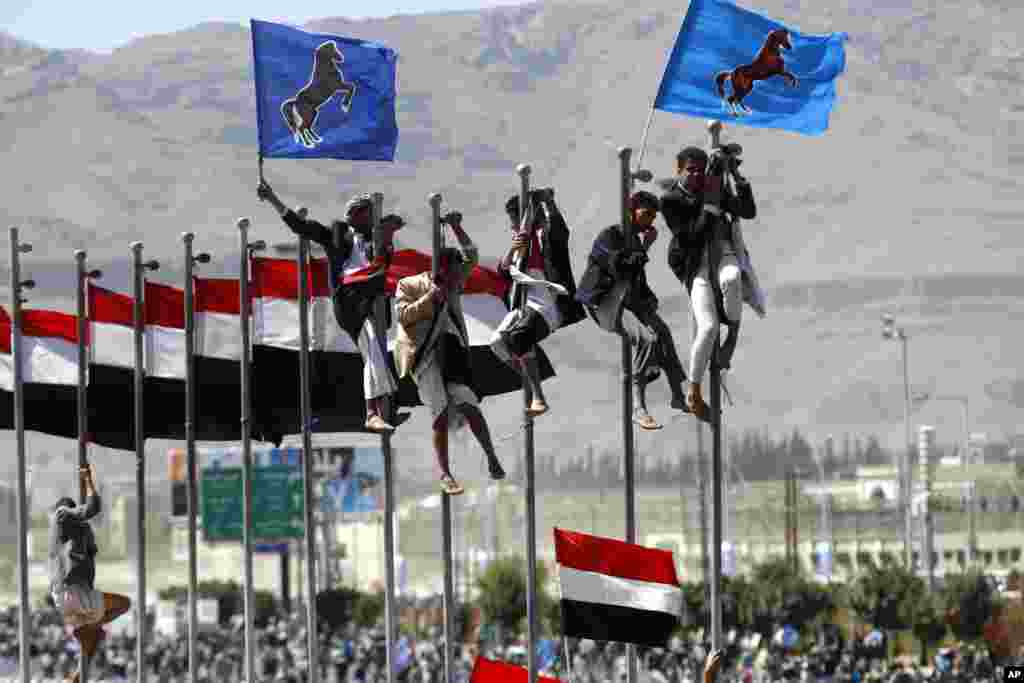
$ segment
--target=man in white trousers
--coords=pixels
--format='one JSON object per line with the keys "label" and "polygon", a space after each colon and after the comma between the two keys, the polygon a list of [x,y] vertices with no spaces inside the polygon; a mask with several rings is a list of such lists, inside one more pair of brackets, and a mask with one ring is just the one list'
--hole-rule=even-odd
{"label": "man in white trousers", "polygon": [[[756,218],[756,207],[750,182],[738,173],[739,159],[723,154],[721,168],[709,169],[709,156],[702,148],[688,146],[677,154],[676,177],[661,183],[664,192],[661,198],[662,215],[673,235],[668,252],[669,267],[688,291],[696,324],[696,333],[690,356],[690,380],[686,400],[688,409],[701,420],[710,421],[710,411],[702,396],[701,386],[721,324],[727,325],[728,335],[722,347],[719,366],[723,369],[730,367],[737,340],[743,303],[747,302],[761,316],[765,315],[764,300],[743,239],[738,220]],[[725,174],[731,175],[736,189],[734,194],[726,185]]]}
{"label": "man in white trousers", "polygon": [[391,259],[393,233],[404,225],[404,221],[397,215],[384,216],[381,221],[385,246],[382,254],[375,254],[372,233],[372,197],[368,194],[356,195],[347,202],[345,221],[334,221],[329,227],[299,214],[285,206],[267,182],[261,181],[257,193],[260,199],[271,204],[293,232],[322,246],[328,256],[333,308],[338,324],[356,343],[364,361],[364,394],[366,401],[366,430],[376,433],[394,432],[394,426],[383,417],[384,399],[397,391],[397,383],[374,327],[373,304],[377,297],[384,295],[386,271]]}

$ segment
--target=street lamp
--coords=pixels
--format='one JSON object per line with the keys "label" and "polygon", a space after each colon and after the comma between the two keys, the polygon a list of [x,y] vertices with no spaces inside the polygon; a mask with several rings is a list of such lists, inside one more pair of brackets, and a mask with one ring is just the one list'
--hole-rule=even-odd
{"label": "street lamp", "polygon": [[888,340],[897,340],[901,342],[904,386],[904,417],[905,437],[904,452],[900,461],[901,465],[901,506],[904,516],[904,555],[907,568],[912,566],[912,547],[911,542],[912,536],[910,506],[913,476],[909,464],[909,453],[912,446],[910,420],[911,407],[908,364],[908,337],[903,327],[896,327],[892,316],[887,314],[882,316],[882,338]]}

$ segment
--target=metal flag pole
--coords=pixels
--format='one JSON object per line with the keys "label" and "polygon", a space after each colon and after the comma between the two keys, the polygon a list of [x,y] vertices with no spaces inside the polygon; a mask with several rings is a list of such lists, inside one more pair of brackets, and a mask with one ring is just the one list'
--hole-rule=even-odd
{"label": "metal flag pole", "polygon": [[145,375],[144,357],[145,341],[145,272],[157,270],[160,264],[155,260],[143,262],[143,243],[134,241],[130,246],[133,253],[133,278],[134,298],[133,302],[134,342],[134,440],[136,459],[137,535],[136,557],[137,587],[135,611],[137,675],[137,683],[144,683],[146,679],[146,598],[145,471],[144,383]]}
{"label": "metal flag pole", "polygon": [[[443,602],[444,634],[444,683],[454,683],[453,641],[454,637],[453,569],[452,562],[452,522],[451,499],[449,495],[442,493],[441,497],[443,542],[442,548],[444,571]],[[439,258],[442,245],[442,235],[441,210],[442,196],[438,193],[433,193],[427,198],[432,212],[432,276],[436,278],[439,268]]]}
{"label": "metal flag pole", "polygon": [[[299,295],[300,365],[300,406],[302,425],[303,462],[304,534],[307,547],[315,549],[312,424],[309,319],[309,243],[307,239],[299,237],[297,258]],[[309,666],[309,683],[317,683],[319,679],[318,630],[318,618],[316,608],[316,579],[315,552],[310,552],[305,577],[309,599],[307,605],[307,651]],[[305,215],[301,208],[297,213]]]}
{"label": "metal flag pole", "polygon": [[19,667],[21,683],[30,683],[31,654],[30,649],[29,612],[28,552],[29,516],[27,486],[27,467],[25,445],[23,378],[21,362],[22,327],[22,289],[32,289],[35,283],[30,280],[21,280],[20,265],[20,254],[32,252],[32,245],[19,243],[18,227],[9,227],[11,266],[10,270],[11,312],[11,345],[13,380],[13,418],[16,435],[16,450],[18,485],[17,498],[18,552],[19,632]]}
{"label": "metal flag pole", "polygon": [[[88,444],[89,440],[88,427],[88,379],[87,326],[88,322],[86,289],[88,280],[101,277],[101,270],[86,271],[86,252],[78,249],[75,253],[76,262],[77,346],[78,367],[77,386],[77,424],[78,458],[79,471],[88,465]],[[86,501],[84,482],[79,480],[79,499],[83,505]],[[82,683],[87,683],[88,671],[83,667],[79,667],[82,674]]]}
{"label": "metal flag pole", "polygon": [[[525,489],[527,572],[526,600],[528,632],[527,665],[529,683],[536,683],[537,677],[536,645],[538,637],[538,623],[536,589],[536,531],[534,419],[530,412],[533,397],[530,383],[524,366],[523,381]],[[521,230],[531,237],[531,241],[523,252],[517,265],[522,272],[527,271],[532,242],[532,222],[534,218],[530,201],[530,181],[531,167],[527,164],[520,164],[516,170],[520,180],[519,202]],[[518,304],[521,311],[525,311],[527,296],[526,287],[519,287],[512,301],[513,306]]]}
{"label": "metal flag pole", "polygon": [[[397,659],[395,649],[397,633],[397,618],[395,588],[395,553],[396,541],[394,512],[395,508],[393,454],[391,444],[391,435],[386,432],[381,434],[381,446],[384,464],[384,544],[385,612],[387,683],[394,683],[397,676]],[[377,341],[381,348],[384,358],[388,359],[387,338],[387,317],[389,302],[386,293],[378,297],[374,303],[373,320]],[[384,255],[386,247],[381,230],[381,221],[383,214],[383,194],[378,192],[373,194],[374,255],[378,257]],[[392,414],[392,405],[386,405],[381,409],[385,417]],[[385,403],[391,403],[389,398]]]}
{"label": "metal flag pole", "polygon": [[[626,543],[636,543],[635,494],[635,449],[632,416],[633,411],[632,376],[632,352],[629,340],[623,333],[621,341],[622,383],[622,422],[624,445],[624,459]],[[632,149],[628,147],[621,147],[618,152],[620,170],[619,178],[621,225],[627,249],[635,247],[635,238],[632,227],[632,216],[630,199],[634,176],[630,169]],[[627,644],[626,652],[627,674],[627,683],[637,683],[636,647],[632,644]]]}
{"label": "metal flag pole", "polygon": [[186,379],[185,434],[187,470],[188,560],[189,564],[188,609],[188,655],[190,683],[198,683],[198,653],[197,648],[198,628],[197,615],[198,581],[197,534],[198,496],[195,427],[195,374],[194,269],[195,263],[207,263],[211,260],[209,254],[203,253],[193,256],[194,233],[187,232],[182,234],[185,253],[184,296]]}
{"label": "metal flag pole", "polygon": [[[642,136],[640,147],[640,151],[637,162],[638,167],[642,165],[646,149],[648,137],[652,123],[655,110],[653,103],[652,103]],[[643,182],[650,182],[647,180]]]}
{"label": "metal flag pole", "polygon": [[[88,423],[87,400],[88,360],[86,340],[88,318],[86,308],[86,292],[87,280],[101,277],[101,270],[86,271],[86,252],[78,249],[75,253],[77,272],[77,339],[78,363],[77,409],[78,455],[78,467],[82,468],[88,466]],[[79,498],[81,503],[85,504],[85,492],[84,483],[80,482]]]}
{"label": "metal flag pole", "polygon": [[242,348],[241,379],[241,432],[243,476],[243,546],[244,586],[243,591],[244,613],[244,668],[246,681],[251,683],[256,680],[255,661],[253,565],[252,490],[251,415],[250,381],[251,383],[250,316],[249,286],[251,254],[266,247],[263,241],[249,243],[248,232],[251,223],[249,218],[240,218],[237,222],[241,240],[239,277],[240,289],[240,321]]}
{"label": "metal flag pole", "polygon": [[[712,453],[712,533],[710,557],[712,577],[711,586],[711,615],[712,649],[718,650],[723,648],[721,591],[722,559],[722,451],[721,428],[721,386],[719,366],[719,331],[716,327],[713,333],[712,351],[709,370],[710,378]],[[708,130],[712,152],[720,147],[720,136],[722,125],[720,121],[708,121]],[[695,382],[699,378],[692,378]]]}

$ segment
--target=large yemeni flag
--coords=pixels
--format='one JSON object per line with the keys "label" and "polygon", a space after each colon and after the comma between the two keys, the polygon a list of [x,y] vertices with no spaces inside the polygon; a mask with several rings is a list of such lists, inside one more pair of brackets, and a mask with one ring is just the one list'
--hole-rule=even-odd
{"label": "large yemeni flag", "polygon": [[193,282],[195,338],[194,350],[196,417],[196,438],[200,440],[237,440],[241,438],[241,362],[242,354],[240,294],[239,279],[195,278]]}
{"label": "large yemeni flag", "polygon": [[[117,448],[134,448],[134,298],[89,283],[88,295],[90,338],[89,403],[89,430],[92,442]],[[237,300],[238,284],[234,282],[234,314],[219,315],[207,309],[231,309],[231,304],[221,300],[232,295],[231,281],[205,281],[197,279],[195,300],[196,316],[196,439],[203,441],[235,440],[240,436],[239,365],[241,337]],[[146,438],[184,439],[186,367],[183,290],[159,283],[146,282],[144,305],[144,429]]]}
{"label": "large yemeni flag", "polygon": [[[529,671],[524,667],[481,657],[476,658],[470,679],[470,683],[529,683]],[[560,683],[560,679],[551,677],[537,675],[537,680],[543,683]]]}
{"label": "large yemeni flag", "polygon": [[679,622],[682,611],[682,596],[671,551],[648,548],[620,541],[554,528],[555,545],[561,588],[562,629],[565,636],[605,641],[624,642],[663,648]]}
{"label": "large yemeni flag", "polygon": [[[27,309],[22,311],[22,346],[21,351],[25,430],[77,439],[77,408],[78,352],[77,317],[54,311]],[[13,388],[12,321],[7,311],[0,307],[0,428],[13,430]]]}
{"label": "large yemeni flag", "polygon": [[[301,431],[299,396],[299,295],[297,262],[289,259],[257,258],[253,260],[253,305],[254,421],[266,435],[266,440],[277,442],[282,435]],[[352,337],[337,324],[332,307],[326,259],[313,259],[309,272],[310,310],[309,314],[313,432],[362,431],[365,415],[362,358]],[[473,388],[481,398],[521,390],[521,377],[494,354],[489,345],[491,336],[507,312],[503,298],[507,286],[496,272],[478,266],[468,279],[463,296],[463,306],[471,347],[471,360],[475,379]],[[392,295],[400,278],[431,270],[431,256],[414,250],[397,251],[387,272],[387,292]],[[399,404],[407,407],[421,404],[415,385],[409,378],[399,384]],[[346,284],[358,286],[373,267],[372,263],[364,271],[345,273]],[[543,378],[555,375],[549,361],[542,350],[539,355]],[[389,324],[389,351],[393,349],[394,319]],[[394,371],[394,359],[389,352],[388,359]]]}
{"label": "large yemeni flag", "polygon": [[[115,448],[134,449],[135,413],[134,369],[135,365],[134,298],[90,283],[87,290],[87,300],[89,321],[90,355],[88,400],[90,441]],[[179,363],[158,353],[159,346],[171,345],[173,326],[164,325],[152,335],[148,329],[143,346],[144,367],[149,370],[158,368],[163,380],[159,389],[148,376],[143,380],[145,432],[147,436],[179,438],[183,420],[183,354]],[[155,430],[150,429],[151,421],[158,421],[165,427]],[[176,404],[182,409],[175,411]]]}

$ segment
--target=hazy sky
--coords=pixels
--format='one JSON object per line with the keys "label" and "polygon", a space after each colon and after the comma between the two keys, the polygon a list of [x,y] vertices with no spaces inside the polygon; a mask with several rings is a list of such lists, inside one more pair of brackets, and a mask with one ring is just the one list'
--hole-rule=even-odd
{"label": "hazy sky", "polygon": [[353,18],[376,17],[523,4],[524,0],[359,0],[302,0],[298,2],[273,0],[104,0],[0,0],[0,29],[19,37],[49,48],[83,48],[102,51],[114,49],[139,36],[176,31],[205,21],[225,21],[247,23],[250,18],[301,24],[311,19],[342,16]]}

